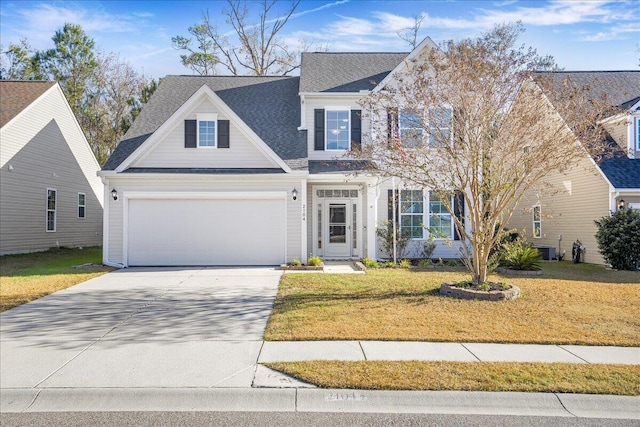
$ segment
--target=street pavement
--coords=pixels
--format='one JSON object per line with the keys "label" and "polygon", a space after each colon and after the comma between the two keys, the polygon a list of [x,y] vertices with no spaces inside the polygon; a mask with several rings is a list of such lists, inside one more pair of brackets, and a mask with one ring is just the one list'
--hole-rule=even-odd
{"label": "street pavement", "polygon": [[107,274],[0,314],[0,412],[169,411],[228,411],[462,414],[640,419],[640,397],[531,393],[333,390],[319,389],[266,368],[260,364],[275,361],[317,360],[430,360],[475,361],[535,361],[552,362],[640,364],[640,348],[461,343],[434,343],[367,341],[301,342],[263,342],[263,335],[282,272],[273,268],[129,268]]}

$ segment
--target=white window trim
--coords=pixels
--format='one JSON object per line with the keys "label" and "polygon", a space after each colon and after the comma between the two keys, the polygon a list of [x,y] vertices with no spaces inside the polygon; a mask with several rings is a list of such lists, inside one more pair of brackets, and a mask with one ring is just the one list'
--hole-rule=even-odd
{"label": "white window trim", "polygon": [[[57,190],[52,188],[47,188],[46,192],[45,203],[46,203],[45,208],[45,232],[56,232],[57,228],[57,204],[58,206]],[[55,193],[55,209],[49,209],[49,192],[52,191]],[[54,215],[53,225],[53,229],[51,230],[48,229],[48,217],[50,211],[53,211]]]}
{"label": "white window trim", "polygon": [[[218,113],[207,113],[205,114],[197,114],[196,117],[197,121],[196,128],[197,141],[196,146],[197,148],[206,149],[214,149],[218,147],[217,135],[218,133]],[[200,121],[211,121],[215,122],[214,141],[214,146],[200,146]]]}
{"label": "white window trim", "polygon": [[[86,193],[84,193],[78,192],[77,211],[77,218],[80,219],[86,219],[87,209],[86,197]],[[84,204],[80,204],[80,195],[84,196]],[[80,216],[80,208],[83,207],[84,209],[84,216]]]}
{"label": "white window trim", "polygon": [[[430,196],[430,191],[427,191],[425,198],[425,201],[427,209],[425,209],[426,220],[425,224],[428,224],[427,230],[427,236],[431,227],[431,221],[430,223],[431,218],[430,203],[431,199]],[[448,237],[442,237],[434,236],[434,240],[439,241],[455,240],[455,221],[452,214],[446,212],[451,218],[451,222],[450,233]],[[453,197],[452,195],[450,202],[453,207]]]}
{"label": "white window trim", "polygon": [[640,152],[640,117],[636,117],[635,120],[636,127],[635,131],[636,143],[636,150],[639,150]]}
{"label": "white window trim", "polygon": [[[412,237],[411,240],[425,240],[429,238],[431,225],[430,196],[430,191],[426,189],[422,189],[423,199],[423,203],[422,222],[423,226],[422,233],[422,237]],[[434,240],[441,241],[453,240],[455,237],[455,222],[452,214],[448,214],[451,216],[451,229],[448,237],[444,237],[434,236]],[[405,188],[397,190],[399,192],[398,203],[401,203],[402,197],[402,191],[415,191],[420,189]],[[402,213],[400,207],[398,207],[398,217],[399,230],[402,231]],[[453,195],[451,201],[453,206]],[[403,214],[407,216],[412,214]]]}
{"label": "white window trim", "polygon": [[[325,112],[324,117],[324,124],[325,132],[324,145],[325,151],[341,152],[345,152],[351,149],[351,111],[350,107],[341,106],[335,107],[330,106],[324,108]],[[348,145],[346,149],[340,149],[342,148],[334,149],[328,149],[328,140],[329,130],[327,126],[327,116],[330,111],[346,111],[348,120],[347,133],[347,137]]]}
{"label": "white window trim", "polygon": [[[537,239],[541,239],[542,237],[542,219],[541,206],[542,205],[538,204],[532,207],[532,237]],[[535,219],[535,212],[537,208],[539,211],[539,219],[537,222]],[[536,236],[536,223],[538,223],[540,232],[538,236]]]}

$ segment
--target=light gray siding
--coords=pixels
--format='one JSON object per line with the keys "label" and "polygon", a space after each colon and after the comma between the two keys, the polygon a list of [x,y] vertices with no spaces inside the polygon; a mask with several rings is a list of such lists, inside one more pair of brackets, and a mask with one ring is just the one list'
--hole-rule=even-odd
{"label": "light gray siding", "polygon": [[209,113],[218,113],[218,120],[230,120],[208,100],[204,100],[197,105],[195,109],[177,120],[175,125],[162,140],[157,143],[143,158],[135,162],[132,167],[140,167],[159,168],[164,167],[181,168],[272,168],[278,166],[254,145],[234,122],[230,122],[230,148],[219,149],[215,148],[184,148],[184,120],[196,120],[196,114]]}
{"label": "light gray siding", "polygon": [[[93,246],[102,244],[102,184],[96,175],[98,165],[58,87],[54,86],[2,129],[2,166],[0,170],[0,254],[43,250],[57,246]],[[55,232],[46,232],[46,213],[47,187],[57,190],[57,223]],[[86,194],[86,218],[78,218],[78,193]]]}

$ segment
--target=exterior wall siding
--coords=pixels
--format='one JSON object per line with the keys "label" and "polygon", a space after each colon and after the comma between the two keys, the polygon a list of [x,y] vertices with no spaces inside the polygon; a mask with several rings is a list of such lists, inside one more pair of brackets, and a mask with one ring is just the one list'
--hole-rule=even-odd
{"label": "exterior wall siding", "polygon": [[[240,192],[285,191],[288,195],[286,199],[287,231],[286,249],[288,262],[296,258],[301,260],[306,255],[302,253],[302,228],[301,205],[304,201],[300,199],[293,201],[290,194],[293,188],[302,188],[302,180],[286,177],[279,179],[273,179],[269,177],[262,179],[258,176],[254,176],[228,179],[215,176],[177,177],[154,177],[132,178],[119,176],[110,180],[110,186],[117,188],[119,196],[128,191],[169,192],[231,192],[236,194]],[[117,201],[109,198],[109,212],[108,261],[115,264],[120,264],[124,262],[123,245],[123,234],[124,224],[123,211],[124,197],[118,197]]]}
{"label": "exterior wall siding", "polygon": [[176,122],[175,127],[145,156],[131,166],[140,167],[159,168],[163,167],[182,168],[269,168],[278,167],[273,161],[265,156],[241,131],[232,121],[230,125],[230,148],[184,148],[184,120],[196,119],[196,114],[203,113],[218,113],[218,120],[230,120],[224,114],[219,112],[209,100],[204,100],[192,111],[186,114]]}
{"label": "exterior wall siding", "polygon": [[[96,246],[102,244],[102,207],[103,187],[96,173],[99,167],[70,110],[59,88],[54,86],[12,121],[2,128],[2,156],[0,174],[0,254],[44,250],[57,246]],[[46,232],[46,206],[47,188],[57,189],[56,232]],[[77,216],[78,193],[86,194],[86,216],[83,220]]]}
{"label": "exterior wall siding", "polygon": [[[609,209],[609,185],[598,171],[596,166],[589,159],[585,159],[579,165],[565,174],[555,173],[548,176],[547,180],[557,192],[537,196],[533,191],[526,194],[520,204],[516,209],[508,227],[526,231],[527,240],[537,246],[550,246],[555,247],[558,254],[558,237],[562,235],[560,243],[560,254],[566,253],[564,260],[570,260],[572,244],[578,239],[585,246],[584,261],[590,263],[603,264],[604,261],[598,251],[595,235],[597,228],[593,221],[610,214]],[[539,203],[541,207],[542,223],[542,238],[533,238],[532,207]]]}

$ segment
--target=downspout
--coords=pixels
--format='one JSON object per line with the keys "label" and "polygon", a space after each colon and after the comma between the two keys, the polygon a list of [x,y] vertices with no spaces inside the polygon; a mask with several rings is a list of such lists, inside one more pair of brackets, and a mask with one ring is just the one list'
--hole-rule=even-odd
{"label": "downspout", "polygon": [[396,214],[396,196],[395,177],[392,177],[392,217],[393,225],[392,223],[393,235],[393,260],[394,264],[397,264],[397,256],[396,237],[397,233],[396,226],[397,221]]}

